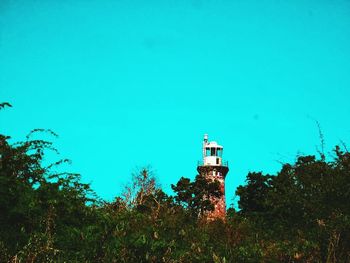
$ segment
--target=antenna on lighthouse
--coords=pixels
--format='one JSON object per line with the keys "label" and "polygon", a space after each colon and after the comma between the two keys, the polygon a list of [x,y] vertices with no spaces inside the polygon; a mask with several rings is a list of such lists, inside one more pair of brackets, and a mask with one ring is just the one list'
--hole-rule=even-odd
{"label": "antenna on lighthouse", "polygon": [[205,148],[208,141],[208,134],[204,134],[203,144],[202,151],[203,158],[203,162],[204,164],[205,154]]}
{"label": "antenna on lighthouse", "polygon": [[207,142],[208,140],[208,134],[204,134],[204,142]]}

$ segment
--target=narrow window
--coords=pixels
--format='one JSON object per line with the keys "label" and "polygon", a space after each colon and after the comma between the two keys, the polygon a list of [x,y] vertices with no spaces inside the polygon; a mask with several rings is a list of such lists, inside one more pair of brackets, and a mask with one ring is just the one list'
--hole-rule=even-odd
{"label": "narrow window", "polygon": [[208,146],[206,149],[206,153],[205,154],[206,156],[210,156],[210,148]]}

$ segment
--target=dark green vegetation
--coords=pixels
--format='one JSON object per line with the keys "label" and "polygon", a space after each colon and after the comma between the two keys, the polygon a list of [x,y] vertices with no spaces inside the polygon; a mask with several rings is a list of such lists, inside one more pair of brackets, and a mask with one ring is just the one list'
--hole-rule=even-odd
{"label": "dark green vegetation", "polygon": [[[198,176],[194,182],[182,177],[174,187],[175,196],[168,196],[158,187],[155,178],[146,170],[140,170],[122,196],[116,198],[114,202],[106,202],[98,199],[88,185],[81,183],[77,174],[59,173],[57,167],[68,160],[62,160],[46,166],[44,156],[50,151],[56,151],[49,141],[32,139],[34,134],[45,132],[54,135],[51,131],[36,130],[30,134],[24,142],[10,144],[8,136],[0,135],[0,262],[217,262],[350,262],[350,154],[336,147],[330,161],[326,161],[325,157],[299,156],[294,164],[284,164],[280,172],[275,175],[265,175],[261,173],[248,173],[247,184],[238,188],[236,193],[240,198],[239,211],[229,208],[225,222],[220,220],[208,222],[197,215],[214,208],[211,204],[203,200],[203,196],[218,196],[218,184],[204,181]],[[0,109],[9,105],[1,104]]]}

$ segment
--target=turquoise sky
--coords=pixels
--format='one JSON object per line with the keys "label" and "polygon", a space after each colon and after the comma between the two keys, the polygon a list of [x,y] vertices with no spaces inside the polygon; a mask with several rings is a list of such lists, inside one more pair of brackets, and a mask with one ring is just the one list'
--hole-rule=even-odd
{"label": "turquoise sky", "polygon": [[61,136],[56,142],[62,156],[72,159],[73,163],[67,170],[81,173],[84,181],[89,182],[99,195],[110,200],[120,192],[123,185],[129,181],[131,173],[138,167],[150,165],[165,190],[169,192],[171,183],[176,183],[181,176],[193,178],[196,174],[196,165],[201,156],[201,145],[204,132],[224,146],[224,155],[231,167],[226,181],[227,199],[231,203],[236,187],[243,183],[248,171],[276,172],[281,166],[280,162],[293,161],[298,153],[315,153],[320,143],[316,120],[321,124],[328,153],[340,140],[350,144],[350,1],[341,0],[289,1],[212,0],[154,1],[93,0],[79,1],[1,0],[0,5],[0,101],[9,101],[14,107],[0,113],[0,132],[11,135],[15,140],[21,140],[32,128],[51,128]]}

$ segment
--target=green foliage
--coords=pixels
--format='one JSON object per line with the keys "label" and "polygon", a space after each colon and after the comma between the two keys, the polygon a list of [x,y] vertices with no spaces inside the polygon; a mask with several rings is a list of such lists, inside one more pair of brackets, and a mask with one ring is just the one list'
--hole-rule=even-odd
{"label": "green foliage", "polygon": [[171,186],[173,190],[176,194],[175,199],[178,203],[187,208],[192,216],[196,218],[200,215],[203,215],[205,212],[214,210],[214,206],[210,200],[212,198],[219,198],[222,194],[220,190],[220,185],[218,181],[212,181],[208,180],[203,176],[197,175],[194,182],[192,182],[187,178],[181,177],[177,184]]}
{"label": "green foliage", "polygon": [[268,175],[264,176],[261,172],[257,173],[253,172],[248,174],[246,179],[247,185],[238,187],[236,193],[240,198],[238,203],[242,213],[249,213],[254,212],[256,213],[264,211],[266,209],[266,205],[264,202],[269,189],[272,177]]}
{"label": "green foliage", "polygon": [[[199,176],[193,181],[183,177],[172,187],[176,196],[170,196],[163,192],[149,168],[143,168],[136,172],[123,194],[112,202],[100,201],[87,184],[81,183],[79,174],[58,172],[60,165],[70,161],[62,159],[47,165],[47,151],[58,152],[50,141],[32,138],[41,134],[57,137],[51,130],[36,129],[27,136],[25,141],[11,144],[8,136],[0,134],[0,262],[212,262],[216,263],[237,262],[350,262],[350,154],[336,146],[333,159],[328,162],[323,154],[318,160],[315,156],[299,156],[294,164],[285,164],[275,176],[252,172],[247,175],[246,185],[238,187],[236,193],[240,198],[238,203],[240,210],[228,209],[226,220],[207,221],[201,215],[214,208],[210,201],[212,197],[220,197],[219,184]],[[7,103],[1,103],[0,109],[11,106]]]}
{"label": "green foliage", "polygon": [[5,108],[6,107],[12,107],[12,105],[10,103],[6,102],[2,103],[0,103],[0,110]]}
{"label": "green foliage", "polygon": [[241,197],[239,204],[241,209],[239,214],[247,218],[256,225],[260,232],[267,234],[270,239],[276,240],[275,254],[289,255],[292,259],[293,253],[305,261],[306,255],[312,256],[310,261],[338,262],[349,261],[350,257],[350,229],[349,225],[350,207],[349,199],[350,179],[350,153],[342,152],[339,147],[335,147],[335,159],[327,163],[323,155],[319,160],[314,156],[299,156],[295,164],[285,164],[276,176],[265,176],[261,174],[249,174],[247,178],[247,185],[238,188],[236,194]]}

